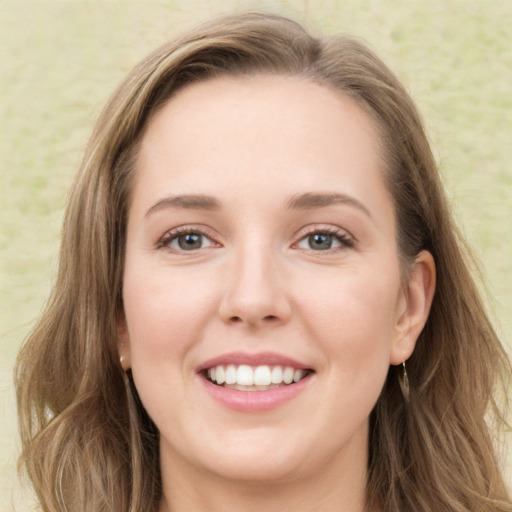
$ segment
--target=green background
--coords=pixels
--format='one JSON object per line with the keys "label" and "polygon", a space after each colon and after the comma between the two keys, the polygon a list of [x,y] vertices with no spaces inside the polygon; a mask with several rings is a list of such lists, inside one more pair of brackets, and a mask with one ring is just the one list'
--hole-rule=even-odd
{"label": "green background", "polygon": [[481,266],[491,312],[507,346],[512,347],[512,31],[512,1],[412,0],[339,0],[254,2],[193,0],[171,1],[22,1],[0,1],[0,336],[0,508],[23,511],[30,509],[30,492],[22,489],[16,480],[15,465],[17,450],[15,408],[12,387],[12,369],[16,353],[42,307],[56,272],[59,234],[67,192],[93,124],[104,102],[125,73],[151,50],[179,32],[217,14],[252,9],[288,14],[317,32],[349,32],[364,38],[402,78],[423,114],[457,220],[470,243]]}

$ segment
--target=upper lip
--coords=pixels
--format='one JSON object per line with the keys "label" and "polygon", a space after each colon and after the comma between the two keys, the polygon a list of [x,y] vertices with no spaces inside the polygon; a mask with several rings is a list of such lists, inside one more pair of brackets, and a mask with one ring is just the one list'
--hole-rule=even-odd
{"label": "upper lip", "polygon": [[219,365],[228,365],[230,364],[237,365],[262,366],[260,365],[277,366],[289,366],[298,369],[311,369],[310,367],[299,361],[287,356],[271,352],[250,353],[238,352],[231,352],[210,359],[204,362],[197,368],[197,372],[201,372]]}

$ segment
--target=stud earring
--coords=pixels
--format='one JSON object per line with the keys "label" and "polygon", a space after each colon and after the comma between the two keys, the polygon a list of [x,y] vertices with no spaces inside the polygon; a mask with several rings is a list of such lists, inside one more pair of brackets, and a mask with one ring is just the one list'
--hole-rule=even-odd
{"label": "stud earring", "polygon": [[408,375],[406,369],[405,360],[402,364],[403,366],[403,370],[400,374],[399,372],[398,378],[402,394],[405,402],[409,403],[410,396],[410,392]]}

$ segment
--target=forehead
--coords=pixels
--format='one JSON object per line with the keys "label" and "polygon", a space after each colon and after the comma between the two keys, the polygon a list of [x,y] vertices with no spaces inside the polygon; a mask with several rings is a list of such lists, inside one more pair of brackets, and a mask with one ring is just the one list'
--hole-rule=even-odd
{"label": "forehead", "polygon": [[267,75],[217,78],[192,84],[181,90],[158,111],[149,123],[140,147],[135,180],[135,194],[153,195],[160,193],[186,193],[227,194],[230,189],[253,195],[259,191],[270,199],[277,192],[303,193],[324,188],[342,188],[342,192],[365,195],[365,188],[372,195],[383,186],[384,160],[377,126],[367,113],[352,99],[343,93],[300,77]]}
{"label": "forehead", "polygon": [[[324,85],[303,77],[290,75],[256,74],[257,75],[229,76],[208,79],[191,84],[181,89],[156,112],[151,119],[145,133],[144,140],[153,139],[159,131],[172,129],[171,123],[182,128],[186,126],[205,138],[210,128],[217,132],[215,125],[221,121],[232,124],[236,128],[249,125],[253,128],[263,126],[269,135],[275,126],[274,122],[279,120],[279,129],[287,119],[290,123],[287,131],[292,134],[297,132],[292,129],[307,124],[315,129],[349,116],[353,125],[370,137],[378,150],[379,131],[377,125],[357,102],[342,91],[328,85]],[[269,121],[266,126],[261,123],[263,116]],[[194,124],[195,119],[201,119],[205,124]],[[319,130],[319,136],[323,136],[323,130]],[[219,110],[223,115],[219,119]]]}

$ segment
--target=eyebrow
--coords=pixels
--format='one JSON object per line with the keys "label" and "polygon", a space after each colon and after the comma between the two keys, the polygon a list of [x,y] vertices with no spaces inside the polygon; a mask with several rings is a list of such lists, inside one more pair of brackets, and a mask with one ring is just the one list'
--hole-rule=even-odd
{"label": "eyebrow", "polygon": [[[293,195],[287,203],[287,209],[311,209],[324,207],[339,204],[352,206],[360,210],[371,218],[371,215],[366,206],[356,199],[348,195],[340,193],[309,193]],[[217,211],[221,208],[219,201],[213,197],[205,195],[179,195],[164,198],[156,202],[145,214],[146,217],[153,213],[164,209],[171,208],[196,209],[208,211]]]}
{"label": "eyebrow", "polygon": [[295,195],[291,197],[287,204],[288,209],[311,209],[325,207],[338,204],[351,206],[357,208],[371,218],[370,212],[366,206],[358,200],[348,195],[340,193],[303,193],[305,194]]}
{"label": "eyebrow", "polygon": [[156,202],[145,214],[146,217],[155,212],[168,208],[198,209],[200,210],[215,211],[220,209],[220,204],[216,199],[210,196],[202,195],[178,195],[164,198]]}

